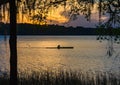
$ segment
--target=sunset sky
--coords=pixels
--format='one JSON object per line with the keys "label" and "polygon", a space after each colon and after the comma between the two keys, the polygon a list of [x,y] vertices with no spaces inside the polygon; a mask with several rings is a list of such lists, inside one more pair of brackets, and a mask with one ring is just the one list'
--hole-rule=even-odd
{"label": "sunset sky", "polygon": [[[97,25],[99,20],[98,10],[96,6],[95,4],[92,10],[92,13],[91,20],[89,21],[86,20],[82,14],[78,16],[76,20],[69,21],[69,19],[63,15],[62,14],[63,10],[64,12],[64,7],[62,7],[60,6],[59,8],[51,9],[48,14],[47,21],[48,24],[55,24],[67,26],[71,26],[75,27],[79,26],[88,27],[97,27],[94,25]],[[18,23],[32,23],[32,21],[30,21],[30,17],[29,16],[25,16],[24,14],[23,19],[22,21],[22,15],[21,15],[17,18],[19,19]],[[102,18],[100,18],[104,21],[107,20],[107,16],[102,16]],[[3,22],[9,22],[7,20]],[[6,14],[7,16],[7,13]]]}
{"label": "sunset sky", "polygon": [[[49,12],[47,19],[47,24],[55,24],[67,26],[71,26],[75,27],[79,26],[88,27],[97,27],[94,25],[97,25],[99,20],[98,15],[98,10],[97,10],[95,6],[92,12],[91,19],[92,20],[88,21],[86,19],[86,17],[85,19],[83,15],[79,15],[77,19],[75,20],[73,20],[69,21],[69,19],[63,15],[60,14],[64,11],[63,7],[60,7],[58,8],[54,10],[54,9]],[[23,23],[30,23],[33,21],[27,20],[30,18],[28,16],[24,16],[24,20]],[[103,21],[107,19],[107,17],[106,16],[102,16],[102,18],[101,18]],[[21,22],[20,20],[19,22]]]}
{"label": "sunset sky", "polygon": [[[88,22],[84,15],[82,15],[82,14],[78,16],[76,20],[73,20],[69,21],[69,19],[63,15],[62,14],[63,10],[64,12],[64,7],[63,6],[59,6],[61,7],[51,9],[48,14],[47,21],[48,24],[55,24],[67,26],[71,26],[75,27],[79,26],[88,27],[96,27],[96,26],[99,22],[99,15],[98,10],[96,5],[95,4],[92,10],[91,20],[89,21]],[[28,20],[28,16],[26,17],[24,17],[24,23],[25,23],[32,22]],[[102,16],[101,19],[102,21],[106,21],[108,17],[106,16]]]}
{"label": "sunset sky", "polygon": [[[96,6],[95,5],[92,11],[91,20],[89,21],[88,22],[84,15],[82,15],[82,14],[78,16],[76,20],[73,20],[69,21],[68,18],[67,18],[63,15],[60,14],[64,11],[63,7],[59,7],[58,9],[54,10],[51,11],[49,15],[48,20],[51,20],[50,24],[57,24],[67,26],[71,26],[75,27],[79,26],[88,27],[95,27],[99,22],[99,14]],[[106,16],[102,16],[101,19],[102,21],[106,21],[108,17]]]}

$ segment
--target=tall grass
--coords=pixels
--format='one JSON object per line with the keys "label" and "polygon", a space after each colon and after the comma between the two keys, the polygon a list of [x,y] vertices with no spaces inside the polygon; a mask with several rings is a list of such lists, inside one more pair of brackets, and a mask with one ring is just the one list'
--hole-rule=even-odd
{"label": "tall grass", "polygon": [[[55,72],[51,71],[36,72],[32,72],[30,75],[26,73],[20,73],[18,76],[18,85],[120,85],[120,75],[116,76],[114,74],[107,72],[86,72],[70,71],[72,70],[68,71],[63,71],[59,70],[61,71],[53,71]],[[0,78],[0,85],[8,85],[8,83],[9,79],[7,78]]]}
{"label": "tall grass", "polygon": [[9,85],[9,78],[7,77],[0,77],[0,85]]}
{"label": "tall grass", "polygon": [[49,71],[37,72],[33,72],[31,73],[33,74],[29,75],[25,73],[19,74],[19,85],[120,85],[120,75],[117,76],[109,72],[96,72],[88,71],[90,72],[74,71],[71,70],[67,71],[60,70],[56,71]]}

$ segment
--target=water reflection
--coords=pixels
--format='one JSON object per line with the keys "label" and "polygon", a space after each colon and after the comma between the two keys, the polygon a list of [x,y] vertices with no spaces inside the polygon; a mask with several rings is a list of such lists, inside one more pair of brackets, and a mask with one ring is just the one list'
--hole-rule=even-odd
{"label": "water reflection", "polygon": [[[53,37],[41,36],[43,37],[37,36],[19,36],[18,39],[18,71],[25,72],[38,71],[42,70],[46,70],[53,69],[51,70],[61,69],[65,70],[69,69],[86,71],[93,70],[98,70],[100,71],[107,70],[107,71],[111,69],[111,66],[113,70],[118,72],[119,71],[120,61],[120,59],[116,59],[118,60],[113,64],[112,58],[111,60],[107,58],[106,59],[105,53],[106,55],[106,48],[105,50],[106,45],[107,42],[105,41],[102,43],[96,40],[96,36],[85,36],[63,36]],[[4,42],[0,42],[0,55],[0,69],[4,68],[4,65],[6,65],[7,70],[9,67],[9,53],[8,40],[7,42],[7,51],[8,51],[7,55],[4,54],[6,54],[5,51],[6,46]],[[72,46],[75,48],[73,49],[50,49],[40,48],[43,47],[52,46],[56,46],[59,44],[62,46]],[[115,43],[113,47],[119,51],[120,51],[120,45],[116,44]],[[113,45],[111,44],[107,44],[108,45]],[[7,64],[4,64],[5,62]],[[8,56],[6,57],[4,56]],[[117,69],[119,70],[115,70]]]}
{"label": "water reflection", "polygon": [[41,70],[45,70],[49,69],[56,70],[60,68],[62,68],[63,68],[63,70],[66,65],[63,63],[68,61],[64,58],[66,57],[63,57],[60,51],[55,49],[50,50],[44,49],[39,49],[33,48],[31,51],[30,48],[28,48],[20,49],[22,48],[18,49],[19,54],[17,55],[19,56],[18,59],[18,65],[20,66],[18,66],[20,70],[25,71],[23,70],[29,71],[33,71],[33,70],[37,71]]}
{"label": "water reflection", "polygon": [[[8,74],[7,73],[9,74],[9,52],[8,41],[8,37],[7,36],[5,37],[0,37],[0,75],[4,75],[4,76]],[[6,39],[5,40],[5,38],[6,38]],[[2,73],[3,74],[1,74],[1,73]]]}
{"label": "water reflection", "polygon": [[114,48],[113,45],[114,47],[113,37],[112,36],[108,36],[108,43],[107,50],[107,54],[109,57],[113,56],[113,55],[115,52]]}
{"label": "water reflection", "polygon": [[[96,37],[89,38],[83,37],[85,38],[77,37],[73,37],[69,36],[71,37],[49,37],[49,39],[46,37],[37,37],[36,41],[35,38],[33,40],[31,39],[25,39],[18,41],[18,64],[19,70],[24,71],[28,71],[37,70],[35,71],[50,69],[54,70],[57,69],[61,69],[59,68],[66,70],[72,68],[70,69],[79,70],[87,71],[90,70],[104,70],[105,66],[106,68],[105,63],[106,63],[104,57],[105,59],[106,48],[105,50],[106,44],[106,42],[100,43],[98,42],[100,41],[96,41]],[[71,45],[75,48],[73,49],[59,49],[61,50],[55,49],[45,49],[40,47],[52,46],[54,47],[58,45],[59,44],[63,46],[71,46]],[[111,65],[111,60],[110,63],[109,61],[110,65]]]}
{"label": "water reflection", "polygon": [[117,56],[119,52],[116,52],[119,50],[116,50],[120,47],[118,47],[119,43],[120,42],[119,37],[110,35],[108,36],[99,36],[98,35],[97,40],[100,40],[101,43],[102,41],[105,42],[106,40],[107,46],[106,44],[107,51],[106,52],[108,57],[115,57],[116,54]]}

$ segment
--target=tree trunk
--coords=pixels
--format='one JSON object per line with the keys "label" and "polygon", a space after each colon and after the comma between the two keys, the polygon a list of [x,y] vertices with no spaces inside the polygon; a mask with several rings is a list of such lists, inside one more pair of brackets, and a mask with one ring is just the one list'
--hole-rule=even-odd
{"label": "tree trunk", "polygon": [[10,49],[10,85],[17,85],[17,43],[16,28],[16,0],[10,0],[9,4],[10,2],[10,37],[9,41]]}

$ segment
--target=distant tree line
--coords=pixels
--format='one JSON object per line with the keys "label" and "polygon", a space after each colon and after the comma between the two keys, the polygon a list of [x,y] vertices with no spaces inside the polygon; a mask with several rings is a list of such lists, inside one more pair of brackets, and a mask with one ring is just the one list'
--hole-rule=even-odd
{"label": "distant tree line", "polygon": [[[109,30],[102,28],[104,29],[92,28],[76,27],[77,28],[71,27],[67,27],[56,25],[41,25],[25,24],[17,24],[17,34],[20,35],[108,35],[109,31],[108,33]],[[6,33],[9,35],[9,24],[3,24],[1,25],[0,34],[3,35]],[[120,35],[120,29],[115,28],[117,29],[112,29],[113,36],[114,35]]]}

